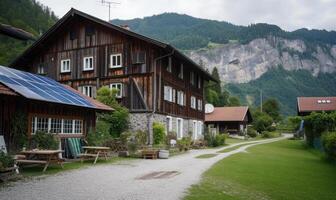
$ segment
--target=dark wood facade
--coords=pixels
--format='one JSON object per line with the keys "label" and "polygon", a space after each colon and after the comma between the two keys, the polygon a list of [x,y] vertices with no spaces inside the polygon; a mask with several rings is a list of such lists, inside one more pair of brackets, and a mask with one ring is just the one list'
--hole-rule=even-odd
{"label": "dark wood facade", "polygon": [[[92,86],[95,93],[98,88],[115,83],[122,83],[123,90],[122,97],[118,100],[132,112],[153,112],[167,115],[204,120],[203,103],[204,92],[203,90],[204,82],[211,79],[210,75],[175,49],[165,44],[120,28],[98,19],[75,10],[71,10],[67,15],[62,18],[59,22],[28,50],[12,64],[12,67],[35,73],[41,73],[41,67],[45,75],[79,90],[83,86]],[[175,91],[183,91],[185,95],[185,105],[180,105],[176,103],[176,99],[172,102],[164,100],[164,86],[170,86]],[[83,61],[84,57],[93,57],[93,70],[83,71]],[[112,60],[110,55],[121,54],[121,67],[110,68]],[[61,72],[61,62],[66,59],[70,59],[70,72],[64,73]],[[191,108],[191,96],[197,98],[196,103],[201,103],[201,109]],[[183,67],[183,78],[178,77],[182,65]],[[191,74],[193,72],[194,84],[191,84]]]}

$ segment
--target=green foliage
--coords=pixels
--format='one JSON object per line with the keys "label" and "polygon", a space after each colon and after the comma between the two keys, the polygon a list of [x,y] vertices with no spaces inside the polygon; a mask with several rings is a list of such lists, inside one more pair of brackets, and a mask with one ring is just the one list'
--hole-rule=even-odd
{"label": "green foliage", "polygon": [[154,143],[155,145],[162,144],[163,144],[163,143],[165,139],[165,128],[164,124],[156,122],[154,122],[153,125],[153,137]]}
{"label": "green foliage", "polygon": [[[38,36],[42,33],[46,32],[55,22],[57,19],[53,12],[48,8],[42,5],[38,2],[34,0],[22,0],[18,1],[8,0],[0,0],[0,23],[8,24],[22,29],[27,31],[31,33],[36,36]],[[0,35],[0,65],[7,65],[17,57],[24,50],[32,43],[30,42],[25,42],[2,35]]]}
{"label": "green foliage", "polygon": [[295,131],[297,131],[299,129],[302,118],[299,116],[289,116],[287,119],[289,127],[293,129]]}
{"label": "green foliage", "polygon": [[296,115],[297,96],[329,96],[336,95],[336,73],[330,74],[321,73],[315,78],[309,71],[305,70],[287,71],[281,66],[270,69],[259,78],[248,83],[236,84],[226,84],[225,87],[233,96],[238,96],[242,103],[256,106],[260,106],[260,90],[262,90],[263,96],[264,99],[273,98],[279,102],[280,112],[283,115]]}
{"label": "green foliage", "polygon": [[322,139],[322,143],[324,151],[325,151],[329,158],[334,159],[336,159],[336,132],[328,132],[324,134],[323,133]]}
{"label": "green foliage", "polygon": [[138,144],[138,145],[143,146],[145,146],[147,144],[148,138],[148,133],[144,131],[140,130],[137,130],[136,133],[135,138]]}
{"label": "green foliage", "polygon": [[[210,81],[205,84],[205,98],[207,102],[212,104],[217,107],[228,105],[229,105],[229,101],[230,93],[226,90],[221,87],[220,77],[219,76],[218,71],[216,67],[214,67],[212,73],[212,75],[215,79],[219,81],[218,83],[216,82]],[[236,100],[236,102],[238,101],[239,103],[239,100]]]}
{"label": "green foliage", "polygon": [[280,135],[280,133],[275,131],[270,131],[272,132],[268,131],[263,131],[261,134],[262,137],[265,138],[273,138],[281,136]]}
{"label": "green foliage", "polygon": [[11,147],[14,147],[16,151],[17,150],[21,150],[24,146],[26,146],[28,141],[27,132],[28,127],[27,122],[27,115],[23,113],[18,112],[16,113],[15,113],[11,119],[10,124],[11,128],[11,132],[13,135],[11,142]]}
{"label": "green foliage", "polygon": [[186,151],[190,149],[191,143],[192,142],[191,137],[184,137],[181,139],[177,140],[177,145],[180,151],[184,151],[182,150]]}
{"label": "green foliage", "polygon": [[254,128],[250,127],[248,127],[247,130],[247,134],[248,136],[253,138],[257,137],[258,133],[257,132]]}
{"label": "green foliage", "polygon": [[265,113],[262,113],[258,111],[258,112],[255,113],[253,117],[254,118],[253,125],[254,129],[258,131],[260,133],[264,131],[269,130],[272,125],[273,121],[271,117]]}
{"label": "green foliage", "polygon": [[174,132],[170,131],[170,133],[169,131],[166,137],[166,143],[168,146],[169,148],[171,144],[170,143],[171,140],[177,140],[177,134]]}
{"label": "green foliage", "polygon": [[235,96],[231,96],[230,98],[229,96],[228,103],[229,101],[228,105],[231,106],[240,106],[241,104],[239,98]]}
{"label": "green foliage", "polygon": [[93,146],[104,146],[104,143],[112,138],[109,132],[110,128],[110,126],[107,122],[100,120],[99,119],[96,123],[96,131],[90,130],[87,135],[86,139],[88,143],[88,145]]}
{"label": "green foliage", "polygon": [[269,99],[268,99],[264,102],[262,108],[263,106],[263,112],[264,112],[270,116],[274,120],[272,121],[277,122],[281,120],[280,113],[280,107],[279,103],[276,99],[272,98],[271,98]]}
{"label": "green foliage", "polygon": [[227,133],[216,134],[215,136],[209,133],[206,133],[204,138],[207,142],[208,146],[212,147],[216,147],[221,146],[225,144],[225,141],[227,137]]}
{"label": "green foliage", "polygon": [[55,137],[53,134],[48,133],[41,131],[37,131],[32,137],[32,144],[34,148],[49,150],[57,150],[59,147],[59,142]]}
{"label": "green foliage", "polygon": [[119,91],[115,89],[110,90],[109,88],[104,86],[99,89],[97,93],[97,100],[115,109],[112,113],[108,113],[100,115],[99,118],[104,121],[110,124],[109,134],[114,137],[119,137],[122,132],[127,130],[129,126],[129,112],[127,108],[122,106],[117,102],[116,97],[116,93]]}
{"label": "green foliage", "polygon": [[13,167],[14,165],[14,158],[13,160],[12,156],[8,155],[7,156],[4,152],[0,151],[0,170],[4,168],[6,168]]}

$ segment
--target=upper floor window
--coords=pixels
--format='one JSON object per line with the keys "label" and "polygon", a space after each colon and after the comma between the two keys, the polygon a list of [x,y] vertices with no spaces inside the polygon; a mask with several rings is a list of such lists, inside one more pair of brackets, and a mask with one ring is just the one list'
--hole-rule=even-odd
{"label": "upper floor window", "polygon": [[111,54],[110,59],[110,68],[117,68],[122,67],[122,54]]}
{"label": "upper floor window", "polygon": [[183,77],[184,73],[183,75],[184,65],[182,64],[181,63],[179,69],[178,74],[178,78],[183,79]]}
{"label": "upper floor window", "polygon": [[37,69],[37,74],[45,74],[44,66],[43,65],[39,65]]}
{"label": "upper floor window", "polygon": [[193,85],[195,85],[195,75],[194,71],[191,71],[190,74],[190,83]]}
{"label": "upper floor window", "polygon": [[82,93],[87,96],[92,97],[93,97],[93,87],[91,86],[82,86]]}
{"label": "upper floor window", "polygon": [[70,64],[70,59],[64,59],[66,60],[61,60],[61,73],[71,72],[69,71],[71,71]]}
{"label": "upper floor window", "polygon": [[177,91],[177,104],[181,105],[182,106],[186,105],[185,104],[185,95],[183,91]]}
{"label": "upper floor window", "polygon": [[193,96],[191,96],[191,103],[190,104],[191,108],[196,109],[196,98]]}
{"label": "upper floor window", "polygon": [[85,27],[85,35],[87,36],[91,36],[95,34],[95,28],[93,26],[89,25]]}
{"label": "upper floor window", "polygon": [[123,90],[123,84],[121,83],[111,83],[110,85],[110,89],[116,89],[118,90],[116,94],[116,98],[122,98]]}
{"label": "upper floor window", "polygon": [[168,61],[167,70],[168,72],[172,72],[172,58],[170,57],[169,56]]}
{"label": "upper floor window", "polygon": [[172,87],[168,86],[164,86],[164,100],[171,102],[173,102],[173,91]]}
{"label": "upper floor window", "polygon": [[72,32],[71,30],[69,34],[70,40],[74,40],[78,38],[78,34],[77,31],[72,30]]}
{"label": "upper floor window", "polygon": [[93,57],[84,57],[83,60],[83,71],[86,71],[93,70]]}
{"label": "upper floor window", "polygon": [[202,111],[203,107],[203,104],[201,99],[198,99],[197,102],[197,106],[199,111]]}
{"label": "upper floor window", "polygon": [[135,52],[132,52],[132,64],[144,64],[145,62],[146,56],[146,52],[144,51],[139,51]]}

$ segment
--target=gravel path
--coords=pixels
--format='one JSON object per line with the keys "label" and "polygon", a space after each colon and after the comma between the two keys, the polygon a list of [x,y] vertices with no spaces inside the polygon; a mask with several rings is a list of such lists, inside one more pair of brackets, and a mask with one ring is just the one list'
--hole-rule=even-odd
{"label": "gravel path", "polygon": [[[119,200],[123,199],[131,200],[135,199],[148,200],[168,200],[181,199],[185,194],[185,192],[191,185],[199,182],[202,173],[211,167],[216,162],[230,155],[244,151],[248,148],[260,144],[267,143],[283,139],[289,136],[286,136],[281,138],[257,141],[245,142],[235,144],[218,149],[192,150],[188,153],[170,158],[166,160],[136,160],[96,166],[62,173],[41,178],[36,178],[26,181],[17,181],[13,186],[0,188],[0,199],[7,200],[47,200],[101,200],[108,199]],[[205,159],[200,159],[194,158],[199,155],[215,153],[220,150],[239,145],[244,143],[249,144],[227,153],[221,153],[214,157]]]}

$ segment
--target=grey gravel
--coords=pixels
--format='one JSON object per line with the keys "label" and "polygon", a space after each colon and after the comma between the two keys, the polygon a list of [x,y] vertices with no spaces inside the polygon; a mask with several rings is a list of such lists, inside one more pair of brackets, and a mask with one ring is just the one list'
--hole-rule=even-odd
{"label": "grey gravel", "polygon": [[[185,195],[187,190],[190,186],[199,182],[202,174],[205,171],[218,161],[233,154],[244,151],[248,148],[255,145],[272,142],[286,138],[286,137],[259,141],[244,142],[235,144],[218,149],[192,150],[188,153],[167,159],[122,161],[116,164],[109,164],[96,166],[64,172],[60,174],[26,180],[17,181],[11,186],[0,188],[0,200],[44,200],[48,199],[53,200],[103,200],[107,199],[120,200],[134,200],[138,199],[147,200],[168,200],[181,199]],[[142,180],[138,178],[154,172],[161,171],[177,171],[178,173],[167,178]],[[197,159],[196,156],[204,154],[216,153],[217,151],[241,144],[244,143],[249,144],[227,153],[221,153],[214,157],[205,159]]]}

